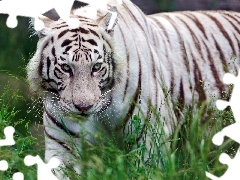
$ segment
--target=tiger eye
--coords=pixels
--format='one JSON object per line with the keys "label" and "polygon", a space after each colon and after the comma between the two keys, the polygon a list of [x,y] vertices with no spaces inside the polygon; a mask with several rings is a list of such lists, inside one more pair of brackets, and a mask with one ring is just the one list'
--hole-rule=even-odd
{"label": "tiger eye", "polygon": [[62,64],[61,67],[64,71],[69,71],[71,69],[69,65],[67,64]]}
{"label": "tiger eye", "polygon": [[95,72],[99,71],[102,65],[102,63],[97,63],[93,66],[92,71]]}

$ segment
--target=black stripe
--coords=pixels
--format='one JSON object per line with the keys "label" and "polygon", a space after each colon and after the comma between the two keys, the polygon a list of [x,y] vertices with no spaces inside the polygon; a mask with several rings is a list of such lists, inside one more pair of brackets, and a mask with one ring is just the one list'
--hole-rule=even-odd
{"label": "black stripe", "polygon": [[[84,22],[91,23],[92,21],[90,19],[82,17],[81,16],[81,20],[80,18],[79,21]],[[85,20],[82,19],[84,18]]]}
{"label": "black stripe", "polygon": [[85,40],[82,36],[82,41],[85,42],[87,42],[91,44],[92,45],[97,46],[96,40],[95,42],[93,39],[91,39]]}
{"label": "black stripe", "polygon": [[235,18],[233,15],[225,12],[223,12],[223,14],[229,17],[235,21],[236,24],[237,22],[237,25],[240,21],[240,19]]}
{"label": "black stripe", "polygon": [[64,73],[60,71],[57,67],[55,67],[54,74],[58,79],[60,79],[62,78],[58,76],[57,71],[58,73],[63,75]]}
{"label": "black stripe", "polygon": [[53,45],[54,42],[54,37],[51,37],[51,41]]}
{"label": "black stripe", "polygon": [[[127,112],[125,117],[123,121],[123,126],[124,127],[130,119],[132,116],[137,103],[139,98],[141,94],[141,83],[142,73],[142,69],[140,59],[138,56],[139,62],[139,69],[138,82],[138,86],[133,96],[133,103],[132,101],[129,109],[128,112]],[[117,131],[122,128],[122,127],[117,127],[116,129]]]}
{"label": "black stripe", "polygon": [[202,23],[198,20],[196,16],[195,16],[189,12],[184,12],[183,14],[194,22],[195,24],[203,34],[206,39],[208,39],[205,29]]}
{"label": "black stripe", "polygon": [[70,46],[66,47],[64,52],[62,53],[65,54],[66,54],[68,50],[69,51],[72,47],[73,46]]}
{"label": "black stripe", "polygon": [[191,55],[193,59],[194,79],[195,85],[195,89],[197,92],[199,96],[199,97],[198,101],[200,102],[204,102],[202,101],[206,100],[206,96],[204,88],[201,83],[200,80],[203,81],[203,78],[199,67],[194,58],[193,54],[191,52]]}
{"label": "black stripe", "polygon": [[122,38],[123,36],[124,45],[126,53],[127,59],[126,58],[127,66],[127,71],[126,69],[127,73],[126,84],[124,90],[123,98],[122,101],[125,101],[126,96],[127,92],[127,91],[129,84],[130,70],[129,72],[130,66],[129,68],[130,64],[129,66],[130,61],[129,63],[130,59],[129,54],[130,54],[128,50],[126,40],[124,36],[124,34],[122,30],[122,28],[119,28],[121,35]]}
{"label": "black stripe", "polygon": [[70,37],[75,37],[79,35],[77,34],[75,34]]}
{"label": "black stripe", "polygon": [[[231,18],[233,17],[228,15],[230,14],[223,14],[228,17],[225,17],[232,26],[233,26],[234,30],[236,30],[238,35],[237,36],[233,33],[235,32],[232,32],[234,36],[234,37],[237,41],[239,50],[240,48],[240,42],[237,37],[239,37],[240,33],[240,29],[228,18],[230,17]],[[238,50],[237,52],[239,52]],[[235,55],[237,55],[236,53]]]}
{"label": "black stripe", "polygon": [[89,34],[89,31],[81,27],[80,27],[76,29],[74,29],[68,30],[71,32],[78,33],[79,31],[84,34]]}
{"label": "black stripe", "polygon": [[[224,54],[220,46],[213,35],[212,36],[212,37],[214,41],[215,46],[217,49],[220,55],[220,59],[223,61],[225,66],[227,66],[228,63],[227,62]],[[224,67],[223,70],[225,71]]]}
{"label": "black stripe", "polygon": [[66,129],[65,126],[53,117],[52,117],[48,111],[45,106],[45,103],[44,105],[44,109],[46,113],[46,114],[48,117],[52,122],[53,124],[54,122],[54,126],[55,125],[60,129],[64,131],[65,133],[70,135],[75,138],[79,138],[79,135],[69,129]]}
{"label": "black stripe", "polygon": [[55,48],[53,46],[52,50],[52,54],[54,57],[54,64],[57,64],[57,60]]}
{"label": "black stripe", "polygon": [[71,42],[72,44],[72,41],[68,39],[66,39],[66,41],[65,39],[61,45],[61,47],[63,47],[69,45]]}
{"label": "black stripe", "polygon": [[[57,84],[54,79],[42,79],[42,82],[41,87],[46,90],[52,92],[58,93],[58,92],[50,83],[52,82],[53,84],[54,82],[57,87]],[[47,86],[48,84],[48,88]]]}
{"label": "black stripe", "polygon": [[44,128],[44,132],[47,137],[52,140],[56,142],[66,149],[66,150],[71,151],[73,150],[68,147],[69,146],[64,145],[66,144],[62,142],[52,136],[48,133],[47,134],[46,128]]}
{"label": "black stripe", "polygon": [[54,52],[56,52],[54,46],[52,49],[52,54],[55,58],[56,57],[56,53]]}
{"label": "black stripe", "polygon": [[89,30],[90,32],[99,38],[101,37],[94,31],[95,30],[90,29]]}
{"label": "black stripe", "polygon": [[89,31],[83,28],[79,27],[78,29],[81,33],[85,34],[89,34]]}
{"label": "black stripe", "polygon": [[176,24],[169,16],[165,15],[161,16],[163,17],[169,21],[173,27],[176,32],[178,36],[178,40],[179,44],[183,46],[182,56],[182,60],[183,59],[185,63],[184,64],[188,72],[190,72],[190,69],[188,60],[185,47],[184,42],[181,35],[179,30],[176,26],[175,24]]}
{"label": "black stripe", "polygon": [[235,50],[233,41],[232,40],[227,32],[223,26],[219,21],[218,19],[211,15],[205,12],[204,14],[206,15],[216,24],[220,31],[227,40],[228,41],[231,48],[234,54],[236,54],[236,50]]}
{"label": "black stripe", "polygon": [[[140,27],[140,28],[144,34],[144,37],[147,38],[148,38],[148,34],[146,34],[145,30],[143,27],[143,23],[141,23],[140,24],[139,19],[138,20],[129,8],[128,10],[128,7],[124,4],[122,5],[125,7],[129,14],[132,18],[135,23],[137,23],[138,27]],[[144,24],[144,27],[147,25],[148,24]],[[145,19],[144,17],[143,19]],[[127,24],[129,24],[128,22]]]}
{"label": "black stripe", "polygon": [[[221,80],[220,79],[219,74],[217,70],[213,61],[214,61],[213,56],[212,58],[211,52],[208,47],[206,43],[204,41],[205,48],[207,51],[207,58],[210,62],[210,64],[209,62],[210,66],[214,79],[216,82],[216,86],[219,90],[219,92],[222,92],[223,88],[223,84]],[[222,61],[221,66],[223,63],[225,66],[228,64],[224,64],[225,62],[224,63]],[[224,61],[223,59],[220,60]]]}
{"label": "black stripe", "polygon": [[63,26],[59,26],[52,28],[55,29],[59,29],[64,27],[68,27],[68,25],[61,25]]}
{"label": "black stripe", "polygon": [[51,62],[49,57],[47,57],[47,68],[46,66],[47,70],[47,75],[49,79],[50,77],[50,71],[49,73],[50,70]]}
{"label": "black stripe", "polygon": [[179,93],[180,97],[179,98],[179,102],[177,103],[181,103],[180,109],[181,108],[183,108],[185,103],[184,87],[183,83],[183,81],[182,77],[180,82],[179,89]]}
{"label": "black stripe", "polygon": [[68,29],[63,31],[58,35],[58,39],[65,35],[69,30]]}
{"label": "black stripe", "polygon": [[171,42],[170,44],[169,36],[166,29],[156,17],[152,16],[151,17],[154,21],[162,30],[166,38],[168,43],[169,43],[169,44],[171,48]]}
{"label": "black stripe", "polygon": [[60,59],[63,61],[66,61],[66,59],[61,56],[60,55]]}
{"label": "black stripe", "polygon": [[43,64],[44,66],[43,59],[44,59],[43,54],[41,54],[41,58],[39,63],[38,72],[38,73],[41,78],[43,74],[42,75]]}
{"label": "black stripe", "polygon": [[103,69],[102,67],[102,71],[104,68],[104,71],[102,75],[103,78],[106,74],[107,70],[107,68],[105,66]]}
{"label": "black stripe", "polygon": [[87,23],[86,25],[94,27],[98,27],[98,25],[92,24]]}
{"label": "black stripe", "polygon": [[193,31],[185,21],[178,16],[176,16],[186,27],[190,33],[195,46],[197,49],[197,53],[198,51],[200,55],[202,60],[204,60],[204,59],[201,49],[202,49],[200,44],[201,44],[197,37]]}

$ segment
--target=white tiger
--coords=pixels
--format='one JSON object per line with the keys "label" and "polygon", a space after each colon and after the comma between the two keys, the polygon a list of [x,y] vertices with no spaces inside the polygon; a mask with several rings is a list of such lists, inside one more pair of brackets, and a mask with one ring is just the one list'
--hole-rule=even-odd
{"label": "white tiger", "polygon": [[[78,17],[81,24],[78,29],[70,29],[63,20],[53,21],[45,17],[41,17],[45,24],[45,28],[38,33],[39,37],[36,53],[29,63],[27,69],[30,88],[45,97],[43,118],[45,127],[45,134],[46,148],[45,157],[47,161],[53,156],[59,156],[63,164],[67,166],[71,160],[75,158],[73,151],[81,148],[79,133],[85,128],[91,132],[95,132],[100,126],[107,131],[113,130],[121,147],[125,133],[122,133],[124,127],[128,126],[131,117],[140,112],[141,119],[150,119],[151,124],[155,122],[152,107],[158,110],[164,124],[164,130],[167,137],[173,132],[175,125],[180,123],[177,119],[171,102],[181,97],[185,104],[190,104],[193,96],[202,101],[210,98],[212,94],[219,95],[225,88],[220,80],[224,73],[226,68],[233,73],[237,72],[240,55],[240,13],[223,11],[208,11],[163,13],[147,16],[129,0],[124,0],[122,5],[117,4],[115,0],[111,0],[107,6],[119,15],[111,30],[107,30],[111,17],[111,13],[98,12],[98,19],[90,19],[83,16],[83,9],[72,11],[71,17]],[[79,117],[79,122],[71,120],[70,115]],[[234,53],[237,61],[230,63],[230,59]],[[140,132],[136,140],[141,141],[143,132]],[[147,142],[150,147],[151,139],[147,136]],[[94,140],[87,136],[86,140],[93,142]],[[75,167],[80,173],[81,165]],[[171,90],[170,94],[166,96],[166,90]],[[208,86],[203,88],[202,81]],[[71,155],[66,156],[67,151]]]}

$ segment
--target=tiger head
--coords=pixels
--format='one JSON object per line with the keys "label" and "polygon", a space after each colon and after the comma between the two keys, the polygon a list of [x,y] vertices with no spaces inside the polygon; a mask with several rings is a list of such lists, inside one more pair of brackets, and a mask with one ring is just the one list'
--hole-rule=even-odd
{"label": "tiger head", "polygon": [[30,61],[27,68],[28,72],[28,80],[32,91],[52,93],[58,97],[58,103],[61,108],[67,112],[79,113],[84,116],[87,115],[102,111],[107,107],[111,100],[111,98],[108,94],[116,83],[117,77],[117,64],[114,58],[114,42],[112,41],[113,29],[107,29],[109,22],[111,13],[109,13],[105,16],[97,20],[92,20],[84,17],[76,16],[80,22],[80,28],[72,29],[62,20],[54,21],[42,16],[41,19],[45,25],[44,29],[38,32],[39,38],[38,47],[36,53]]}

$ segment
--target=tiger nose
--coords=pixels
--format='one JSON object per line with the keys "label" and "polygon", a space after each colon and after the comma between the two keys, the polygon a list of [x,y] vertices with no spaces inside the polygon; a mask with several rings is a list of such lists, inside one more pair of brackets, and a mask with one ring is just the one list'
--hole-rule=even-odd
{"label": "tiger nose", "polygon": [[86,111],[90,109],[93,105],[85,106],[78,104],[80,105],[76,105],[75,103],[75,107],[80,111]]}

